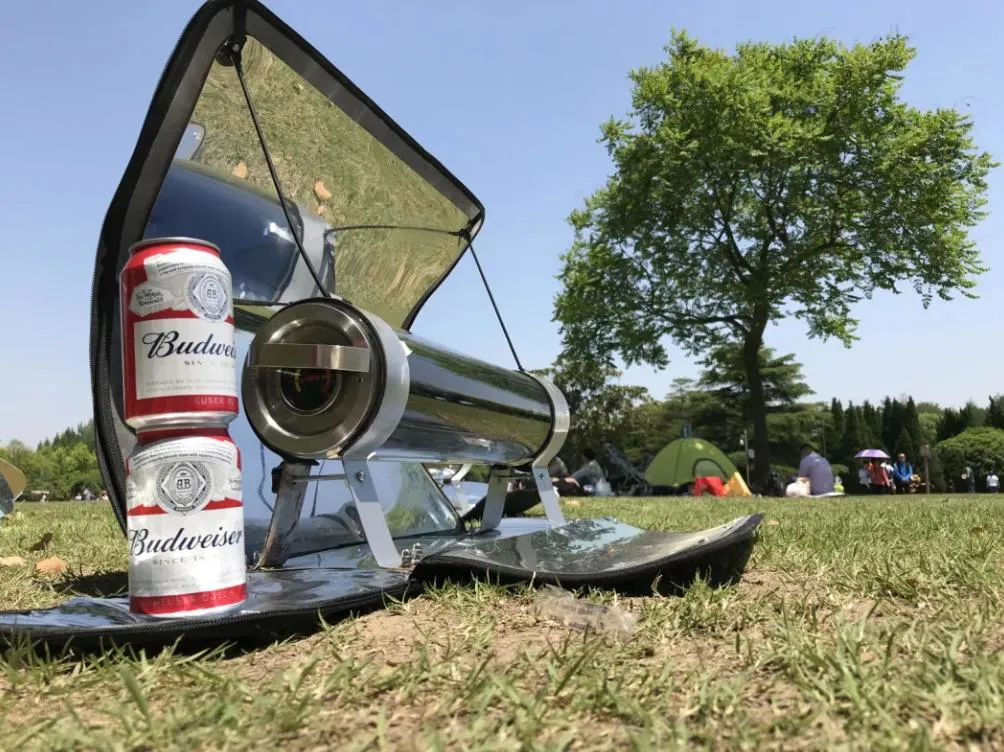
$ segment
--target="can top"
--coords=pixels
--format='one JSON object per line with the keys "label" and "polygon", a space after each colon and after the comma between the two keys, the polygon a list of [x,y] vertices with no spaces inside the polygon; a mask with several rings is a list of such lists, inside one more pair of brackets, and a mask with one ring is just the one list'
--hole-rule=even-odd
{"label": "can top", "polygon": [[139,241],[131,246],[128,254],[133,255],[144,249],[159,245],[171,245],[176,244],[200,246],[221,256],[221,249],[216,245],[208,241],[196,238],[180,236],[176,237],[152,238]]}

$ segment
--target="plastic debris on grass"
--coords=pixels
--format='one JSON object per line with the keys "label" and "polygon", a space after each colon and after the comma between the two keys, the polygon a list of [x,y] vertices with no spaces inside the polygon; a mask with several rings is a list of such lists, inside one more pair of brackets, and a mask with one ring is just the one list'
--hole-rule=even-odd
{"label": "plastic debris on grass", "polygon": [[535,599],[534,605],[538,618],[553,620],[573,629],[610,635],[618,639],[627,639],[633,635],[637,626],[637,617],[615,604],[609,605],[592,603],[575,597],[570,591],[549,585],[542,588]]}

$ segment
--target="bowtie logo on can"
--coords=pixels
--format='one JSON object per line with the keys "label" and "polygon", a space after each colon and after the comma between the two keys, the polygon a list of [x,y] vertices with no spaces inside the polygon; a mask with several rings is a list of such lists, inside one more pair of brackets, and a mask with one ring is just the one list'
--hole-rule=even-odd
{"label": "bowtie logo on can", "polygon": [[188,428],[145,433],[127,461],[127,536],[129,544],[129,582],[131,610],[156,617],[199,616],[225,611],[243,603],[247,597],[240,453],[224,428],[193,430]]}
{"label": "bowtie logo on can", "polygon": [[219,321],[226,318],[230,311],[230,295],[226,288],[230,286],[220,273],[207,272],[200,274],[194,274],[190,276],[187,288],[187,300],[192,311],[196,313],[199,317],[211,321]]}
{"label": "bowtie logo on can", "polygon": [[193,460],[165,466],[159,470],[156,486],[160,506],[170,512],[181,515],[188,515],[199,511],[209,502],[210,482],[210,471],[205,463]]}

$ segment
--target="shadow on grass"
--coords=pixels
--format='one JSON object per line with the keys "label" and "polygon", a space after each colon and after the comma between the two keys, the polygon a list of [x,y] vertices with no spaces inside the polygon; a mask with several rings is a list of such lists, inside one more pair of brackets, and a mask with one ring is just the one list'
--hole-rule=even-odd
{"label": "shadow on grass", "polygon": [[249,619],[227,623],[199,620],[183,626],[177,619],[167,620],[161,625],[142,624],[116,631],[67,626],[61,628],[57,622],[43,629],[0,629],[0,665],[30,665],[33,657],[51,661],[75,661],[94,656],[114,656],[121,659],[151,658],[165,651],[182,656],[209,655],[229,659],[310,637],[325,627],[409,600],[422,594],[422,587],[410,586],[399,592],[376,592],[342,605],[327,608],[325,614],[313,609],[291,613],[266,612]]}
{"label": "shadow on grass", "polygon": [[54,589],[64,595],[71,597],[81,596],[85,597],[104,598],[119,596],[126,596],[128,592],[128,574],[124,572],[105,572],[66,579],[54,585]]}

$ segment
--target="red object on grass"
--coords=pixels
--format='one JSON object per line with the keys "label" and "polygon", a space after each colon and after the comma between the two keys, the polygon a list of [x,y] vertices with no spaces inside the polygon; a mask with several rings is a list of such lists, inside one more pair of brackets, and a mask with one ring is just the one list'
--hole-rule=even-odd
{"label": "red object on grass", "polygon": [[725,490],[723,482],[718,476],[703,476],[695,478],[693,492],[694,496],[700,496],[704,495],[705,490],[710,491],[713,496],[725,496]]}

